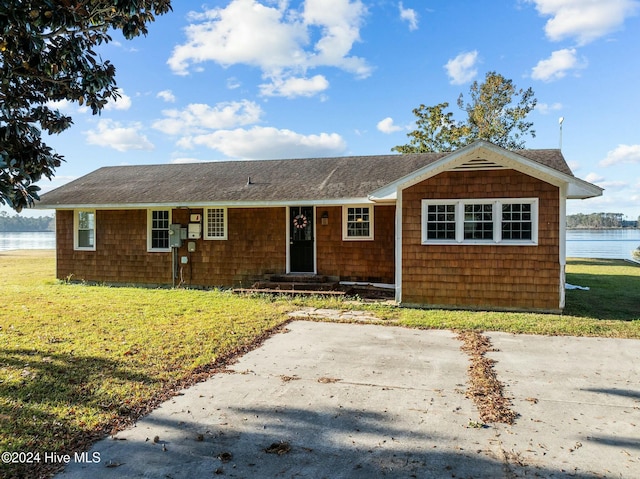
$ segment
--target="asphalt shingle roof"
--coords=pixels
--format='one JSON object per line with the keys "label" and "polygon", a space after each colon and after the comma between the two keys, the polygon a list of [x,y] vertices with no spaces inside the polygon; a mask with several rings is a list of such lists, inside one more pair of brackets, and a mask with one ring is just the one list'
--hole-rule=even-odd
{"label": "asphalt shingle roof", "polygon": [[[230,202],[315,201],[348,198],[364,198],[372,192],[448,155],[448,153],[424,153],[422,154],[365,156],[301,159],[209,162],[201,163],[104,167],[43,195],[36,207],[63,207],[67,205],[114,205],[159,204],[176,205],[192,203]],[[519,150],[519,155],[572,176],[571,172],[559,150]]]}

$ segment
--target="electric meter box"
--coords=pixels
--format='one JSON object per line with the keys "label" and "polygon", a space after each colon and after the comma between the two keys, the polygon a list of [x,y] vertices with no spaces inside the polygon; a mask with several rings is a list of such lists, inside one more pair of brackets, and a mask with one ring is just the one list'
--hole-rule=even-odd
{"label": "electric meter box", "polygon": [[173,248],[182,246],[182,241],[187,238],[187,228],[183,228],[181,224],[171,224],[169,231],[169,246]]}
{"label": "electric meter box", "polygon": [[191,239],[199,239],[201,236],[201,224],[199,223],[189,223],[188,228],[188,238]]}

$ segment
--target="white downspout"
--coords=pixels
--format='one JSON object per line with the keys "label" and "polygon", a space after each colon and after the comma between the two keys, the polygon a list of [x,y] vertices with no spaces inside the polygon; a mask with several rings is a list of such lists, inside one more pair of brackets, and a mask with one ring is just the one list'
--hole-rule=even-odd
{"label": "white downspout", "polygon": [[397,191],[396,210],[395,257],[395,300],[399,305],[402,300],[402,217],[403,219],[402,212],[403,211],[402,204],[402,189],[398,188]]}
{"label": "white downspout", "polygon": [[565,271],[566,267],[566,208],[568,185],[567,183],[559,188],[560,203],[559,214],[559,253],[560,275],[560,290],[559,305],[560,309],[563,309],[565,305],[565,293],[566,275]]}

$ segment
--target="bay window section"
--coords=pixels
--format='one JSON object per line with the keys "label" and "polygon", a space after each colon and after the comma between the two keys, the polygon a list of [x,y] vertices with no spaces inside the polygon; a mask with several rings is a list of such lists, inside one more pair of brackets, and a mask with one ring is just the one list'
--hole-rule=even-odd
{"label": "bay window section", "polygon": [[455,241],[456,237],[456,204],[443,203],[425,204],[426,211],[422,214],[426,216],[426,240],[433,241]]}
{"label": "bay window section", "polygon": [[494,240],[494,235],[493,204],[468,204],[464,203],[464,240]]}
{"label": "bay window section", "polygon": [[538,199],[534,198],[510,199],[494,199],[422,200],[422,244],[474,244],[535,245],[538,241]]}
{"label": "bay window section", "polygon": [[521,204],[515,203],[502,205],[502,240],[532,240],[533,234],[532,211],[532,204],[528,203]]}

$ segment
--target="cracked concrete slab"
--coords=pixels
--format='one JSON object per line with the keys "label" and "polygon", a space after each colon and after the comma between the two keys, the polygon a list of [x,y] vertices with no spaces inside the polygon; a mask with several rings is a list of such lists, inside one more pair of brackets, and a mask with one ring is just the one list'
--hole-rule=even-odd
{"label": "cracked concrete slab", "polygon": [[[616,343],[586,343],[591,349],[581,353],[586,344],[571,338],[537,338],[540,342],[506,335],[490,334],[500,350],[494,353],[498,375],[514,398],[514,408],[521,415],[513,426],[493,425],[479,428],[477,409],[466,396],[468,356],[460,350],[461,343],[451,331],[429,331],[372,325],[293,321],[284,332],[271,337],[261,347],[243,356],[231,369],[183,391],[129,429],[96,443],[90,454],[99,453],[100,463],[71,463],[58,478],[183,478],[212,477],[255,478],[326,478],[417,477],[434,478],[575,477],[640,477],[637,440],[638,382],[621,387],[617,381],[633,381],[639,371],[631,367],[618,374],[620,361],[639,358],[640,341],[624,347],[627,356],[612,356],[614,362],[590,363],[585,358],[621,347]],[[625,450],[630,456],[619,465],[608,463],[621,458]],[[583,361],[582,369],[576,369],[567,358]],[[617,445],[606,443],[615,429]],[[570,429],[575,417],[580,419],[581,428]],[[577,407],[568,397],[590,406]],[[592,428],[606,425],[606,434]],[[583,376],[582,384],[568,381]],[[602,381],[590,381],[593,376],[601,375]],[[541,346],[549,341],[551,350]]]}
{"label": "cracked concrete slab", "polygon": [[535,474],[538,468],[545,468],[580,477],[640,477],[640,341],[626,339],[554,337],[489,333],[489,337],[496,351],[488,354],[496,363],[495,368],[519,416],[514,426],[496,426],[502,448],[521,473]]}

